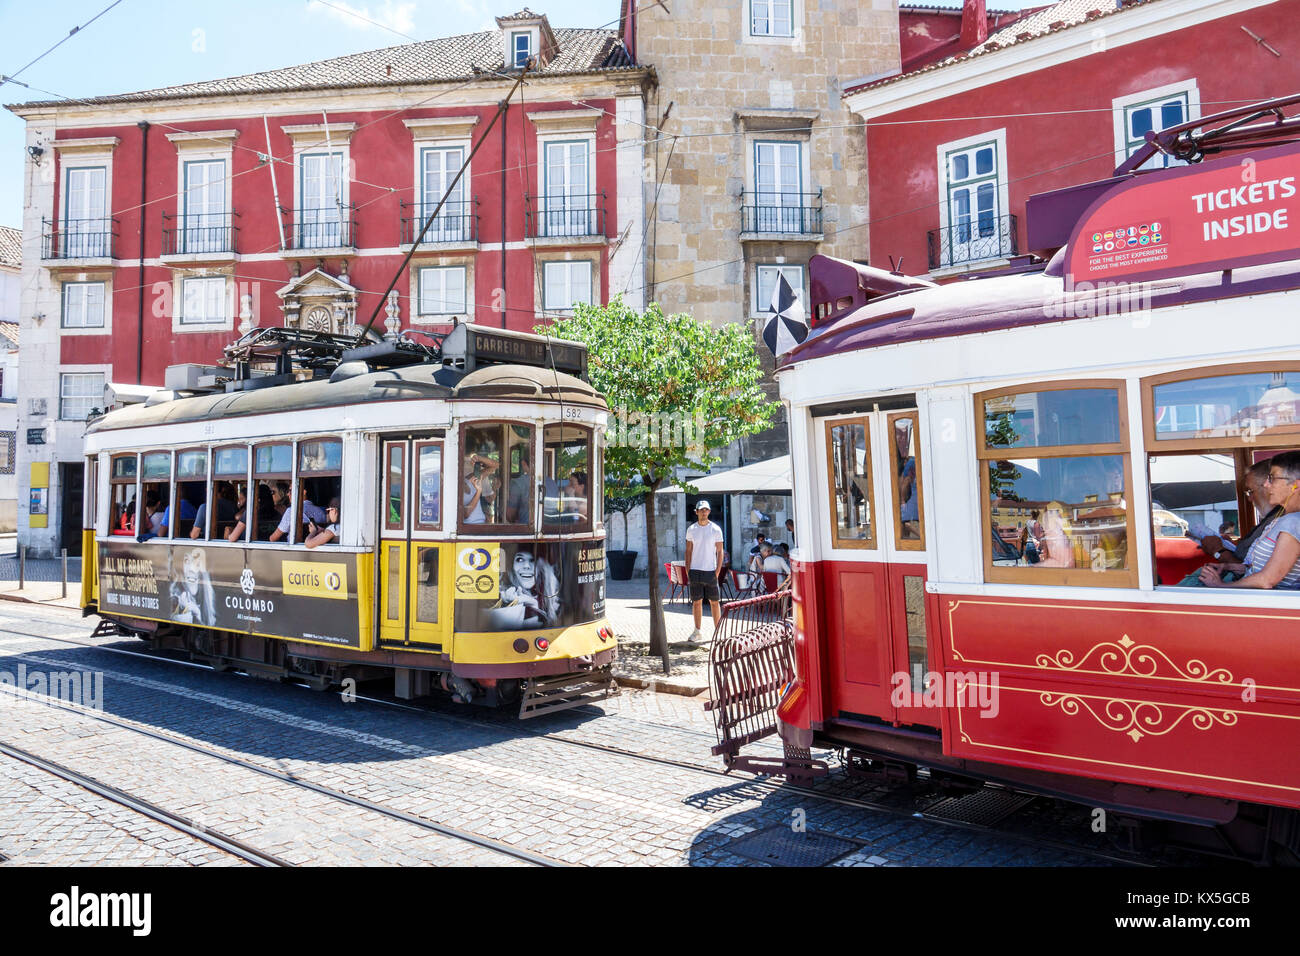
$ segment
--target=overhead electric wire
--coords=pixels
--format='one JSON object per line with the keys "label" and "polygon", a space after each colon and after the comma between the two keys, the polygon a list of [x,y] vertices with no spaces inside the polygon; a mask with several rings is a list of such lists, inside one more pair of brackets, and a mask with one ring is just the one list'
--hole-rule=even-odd
{"label": "overhead electric wire", "polygon": [[[0,76],[0,87],[9,82],[18,82],[14,79],[19,75],[51,53],[73,36],[80,32],[121,3],[123,0],[115,0],[85,23],[74,27],[69,33],[39,55],[12,74]],[[17,84],[25,86],[28,84]]]}

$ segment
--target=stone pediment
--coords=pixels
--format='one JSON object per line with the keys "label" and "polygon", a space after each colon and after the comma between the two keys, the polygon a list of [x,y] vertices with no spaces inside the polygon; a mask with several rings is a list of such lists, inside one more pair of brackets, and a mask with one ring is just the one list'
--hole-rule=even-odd
{"label": "stone pediment", "polygon": [[300,276],[293,278],[288,284],[277,290],[277,295],[283,299],[290,296],[308,297],[313,296],[348,296],[355,297],[356,288],[347,282],[345,278],[330,275],[318,267]]}

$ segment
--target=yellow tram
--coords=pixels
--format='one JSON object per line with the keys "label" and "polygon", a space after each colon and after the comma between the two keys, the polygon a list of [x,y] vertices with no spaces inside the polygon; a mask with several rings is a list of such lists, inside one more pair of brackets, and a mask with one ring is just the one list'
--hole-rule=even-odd
{"label": "yellow tram", "polygon": [[529,334],[458,325],[445,335],[369,342],[297,329],[257,329],[227,348],[224,366],[188,369],[187,389],[160,391],[144,403],[109,412],[88,425],[82,604],[109,632],[128,633],[223,669],[307,682],[319,689],[392,674],[395,695],[409,699],[445,689],[461,701],[494,706],[518,703],[523,717],[612,693],[615,637],[604,615],[605,587],[602,444],[609,409],[586,379],[586,347]]}

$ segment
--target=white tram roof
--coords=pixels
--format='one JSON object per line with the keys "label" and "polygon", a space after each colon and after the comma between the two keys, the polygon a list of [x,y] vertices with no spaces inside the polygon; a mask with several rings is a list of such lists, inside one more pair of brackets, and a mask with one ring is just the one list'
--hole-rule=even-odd
{"label": "white tram roof", "polygon": [[87,434],[119,429],[219,420],[239,416],[277,414],[359,404],[417,399],[474,400],[559,403],[608,409],[603,397],[589,384],[576,377],[545,368],[511,365],[492,365],[467,373],[435,362],[370,372],[363,363],[344,363],[329,378],[229,392],[182,397],[114,410],[88,425]]}

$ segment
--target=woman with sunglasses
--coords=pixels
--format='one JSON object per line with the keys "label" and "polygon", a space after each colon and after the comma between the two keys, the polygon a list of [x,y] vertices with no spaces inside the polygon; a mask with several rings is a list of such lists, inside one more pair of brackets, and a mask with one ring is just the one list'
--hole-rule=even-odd
{"label": "woman with sunglasses", "polygon": [[[1261,508],[1272,507],[1276,516],[1261,522],[1263,529],[1246,551],[1244,563],[1228,563],[1208,564],[1200,570],[1200,582],[1207,587],[1300,590],[1300,453],[1288,452],[1272,457],[1264,483],[1264,500],[1259,503]],[[1236,580],[1226,581],[1223,576],[1230,571],[1240,576]]]}

